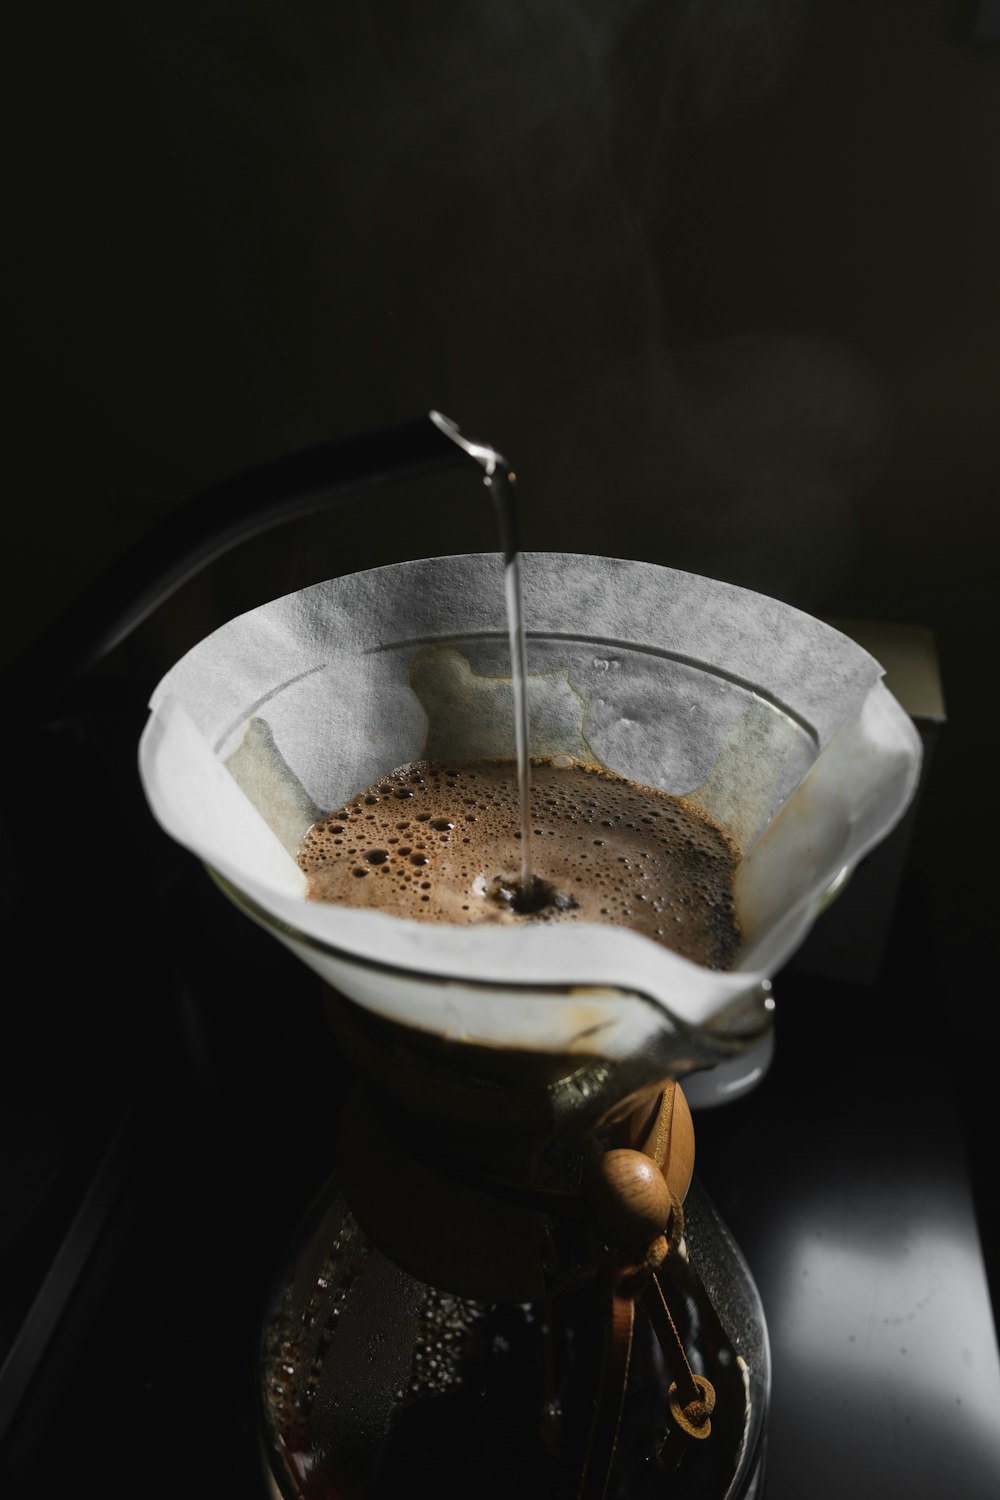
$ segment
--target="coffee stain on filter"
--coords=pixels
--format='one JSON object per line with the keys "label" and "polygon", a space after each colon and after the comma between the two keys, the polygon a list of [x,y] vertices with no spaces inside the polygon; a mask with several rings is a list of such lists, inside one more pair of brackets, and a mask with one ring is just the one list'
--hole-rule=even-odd
{"label": "coffee stain on filter", "polygon": [[[513,686],[511,676],[478,674],[467,657],[452,645],[423,648],[413,657],[408,670],[408,681],[427,717],[427,729],[423,757],[430,760],[465,759],[512,759],[515,747]],[[531,756],[550,757],[563,754],[591,763],[596,760],[584,731],[587,703],[572,685],[567,668],[526,675]]]}
{"label": "coffee stain on filter", "polygon": [[687,793],[687,800],[728,831],[743,852],[747,851],[783,803],[789,792],[787,772],[793,757],[801,757],[803,736],[799,725],[767,703],[758,700],[741,716],[727,734],[709,776],[700,786]]}
{"label": "coffee stain on filter", "polygon": [[308,828],[322,815],[322,811],[309,795],[282,755],[266,720],[254,715],[248,721],[240,744],[225,761],[228,771],[287,851],[294,857]]}

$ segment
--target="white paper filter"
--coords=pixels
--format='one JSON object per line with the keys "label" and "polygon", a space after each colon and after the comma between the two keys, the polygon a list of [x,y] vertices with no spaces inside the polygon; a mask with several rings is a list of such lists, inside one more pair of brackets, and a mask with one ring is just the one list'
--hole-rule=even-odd
{"label": "white paper filter", "polygon": [[726,974],[708,971],[625,929],[577,923],[450,927],[307,901],[294,852],[308,825],[399,765],[424,757],[514,756],[513,712],[501,558],[488,554],[415,561],[335,579],[268,603],[225,624],[181,659],[157,686],[140,746],[140,775],[151,809],[165,831],[210,867],[276,936],[346,994],[380,1013],[447,1036],[506,1046],[625,1055],[666,1026],[710,1027],[783,964],[803,938],[829,885],[889,831],[911,800],[919,774],[920,742],[910,719],[885,689],[880,664],[841,633],[778,601],[710,579],[638,562],[573,554],[527,554],[522,558],[532,754],[581,756],[640,782],[694,798],[734,835],[744,853],[737,877],[737,904],[746,939],[740,965]]}

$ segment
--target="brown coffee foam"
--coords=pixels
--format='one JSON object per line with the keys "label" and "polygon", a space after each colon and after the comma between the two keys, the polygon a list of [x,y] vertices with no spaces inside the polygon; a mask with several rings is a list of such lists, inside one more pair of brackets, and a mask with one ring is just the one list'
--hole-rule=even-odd
{"label": "brown coffee foam", "polygon": [[406,919],[455,924],[586,921],[628,927],[707,967],[727,970],[736,960],[740,937],[733,906],[733,878],[740,853],[730,837],[689,802],[590,765],[532,761],[532,869],[558,898],[535,912],[520,913],[495,897],[496,884],[517,885],[520,866],[520,816],[516,765],[513,761],[417,762],[400,767],[309,828],[298,852],[298,862],[308,878],[308,899],[384,911]]}

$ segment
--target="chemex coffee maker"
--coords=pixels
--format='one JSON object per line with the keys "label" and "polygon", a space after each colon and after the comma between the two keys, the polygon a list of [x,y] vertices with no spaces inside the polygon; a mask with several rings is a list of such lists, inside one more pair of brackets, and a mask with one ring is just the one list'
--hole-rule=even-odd
{"label": "chemex coffee maker", "polygon": [[[740,850],[734,890],[743,943],[732,968],[710,970],[623,926],[581,922],[453,925],[308,900],[296,849],[312,823],[410,762],[512,759],[518,734],[509,631],[511,546],[496,554],[438,557],[347,575],[276,600],[226,623],[184,656],[155,688],[139,755],[148,806],[167,834],[199,859],[224,895],[313,971],[335,1045],[352,1061],[355,1084],[342,1109],[337,1154],[276,1274],[259,1346],[259,1433],[266,1484],[281,1500],[340,1500],[401,1494],[729,1500],[762,1494],[770,1371],[766,1319],[748,1266],[696,1177],[694,1128],[683,1088],[767,1044],[772,1020],[771,981],[856,864],[901,818],[916,788],[921,750],[911,721],[883,686],[880,664],[836,631],[789,606],[732,586],[650,564],[570,553],[517,556],[526,639],[524,693],[531,756],[591,765],[688,800],[724,829]],[[256,472],[175,518],[173,544],[150,546],[146,589],[132,587],[133,613],[110,600],[107,644],[216,552],[255,530],[404,474],[460,462],[495,482],[503,460],[434,416]]]}

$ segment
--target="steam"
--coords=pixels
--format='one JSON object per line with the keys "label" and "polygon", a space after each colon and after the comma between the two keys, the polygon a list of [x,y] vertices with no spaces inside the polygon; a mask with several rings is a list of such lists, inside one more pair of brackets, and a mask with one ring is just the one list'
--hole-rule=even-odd
{"label": "steam", "polygon": [[[238,410],[257,414],[252,441],[265,454],[438,407],[508,455],[521,474],[524,547],[639,557],[744,583],[810,608],[822,604],[853,555],[853,507],[887,441],[887,418],[872,378],[850,351],[801,329],[764,326],[740,333],[727,321],[726,263],[700,295],[719,299],[687,322],[718,333],[702,347],[679,341],[674,325],[690,291],[675,263],[697,264],[700,225],[683,198],[694,141],[761,108],[796,64],[810,0],[446,0],[313,9],[246,19],[237,56],[206,21],[193,46],[165,14],[143,40],[148,70],[181,71],[192,138],[219,139],[219,101],[247,159],[206,184],[220,224],[231,224],[233,244],[213,272],[237,330],[211,383]],[[453,518],[425,514],[392,540],[397,558],[453,551]],[[338,564],[347,570],[369,559],[339,520]],[[209,257],[219,236],[198,239],[198,285],[213,285]],[[218,326],[216,303],[211,318],[191,315],[197,328]]]}
{"label": "steam", "polygon": [[345,43],[371,95],[343,101],[356,147],[333,190],[356,206],[351,234],[361,234],[358,285],[373,297],[365,364],[397,387],[401,412],[423,406],[427,390],[468,429],[500,442],[524,477],[525,545],[644,557],[776,593],[806,608],[819,606],[849,566],[854,546],[853,499],[886,444],[886,417],[871,377],[849,352],[798,331],[771,327],[678,348],[664,325],[664,294],[684,297],[661,260],[682,135],[750,110],[792,65],[802,35],[806,0],[562,0],[519,0],[502,6],[452,7],[447,17],[418,8],[357,7]]}
{"label": "steam", "polygon": [[683,415],[684,445],[668,505],[657,494],[642,513],[646,535],[672,554],[674,566],[725,576],[726,580],[781,597],[805,609],[821,609],[850,569],[857,547],[856,500],[877,475],[891,440],[891,415],[877,381],[859,358],[835,341],[820,336],[761,329],[674,350],[670,356],[678,408]]}

